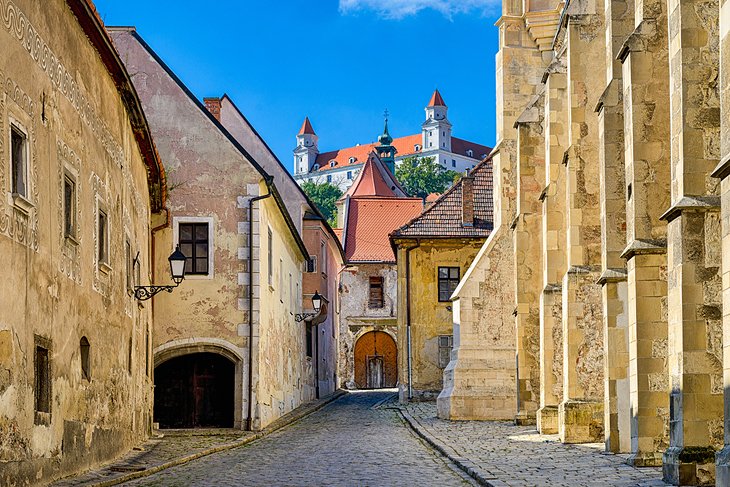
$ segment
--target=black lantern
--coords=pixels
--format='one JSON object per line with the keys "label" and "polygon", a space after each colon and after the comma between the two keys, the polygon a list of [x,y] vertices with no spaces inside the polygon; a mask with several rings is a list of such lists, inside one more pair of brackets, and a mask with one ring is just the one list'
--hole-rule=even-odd
{"label": "black lantern", "polygon": [[171,276],[176,285],[167,285],[135,286],[134,292],[135,298],[141,301],[148,300],[160,292],[165,291],[170,293],[184,280],[185,274],[185,266],[187,258],[182,252],[178,245],[175,250],[168,258],[170,265]]}
{"label": "black lantern", "polygon": [[308,318],[313,317],[318,315],[320,311],[322,302],[322,297],[318,293],[316,290],[312,298],[312,305],[315,313],[304,313],[295,315],[295,321],[300,322]]}

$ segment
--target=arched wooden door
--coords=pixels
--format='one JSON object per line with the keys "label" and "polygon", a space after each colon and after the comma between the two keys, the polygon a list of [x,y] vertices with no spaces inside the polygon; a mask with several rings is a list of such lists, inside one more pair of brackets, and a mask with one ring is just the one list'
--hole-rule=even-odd
{"label": "arched wooden door", "polygon": [[355,345],[354,355],[355,373],[355,381],[358,388],[365,389],[392,388],[396,386],[397,380],[397,346],[395,340],[387,333],[380,331],[373,331],[365,334],[358,339]]}
{"label": "arched wooden door", "polygon": [[167,360],[155,368],[154,418],[161,428],[232,427],[234,420],[234,388],[235,364],[223,356],[213,353],[192,353]]}

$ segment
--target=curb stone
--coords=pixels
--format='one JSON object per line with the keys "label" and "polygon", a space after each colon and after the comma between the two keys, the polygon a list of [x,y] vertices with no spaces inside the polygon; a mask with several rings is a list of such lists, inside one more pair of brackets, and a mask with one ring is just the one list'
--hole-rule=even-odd
{"label": "curb stone", "polygon": [[479,484],[486,487],[507,487],[509,485],[498,479],[488,472],[478,467],[470,460],[457,454],[452,448],[444,443],[432,434],[403,408],[397,407],[402,417],[414,432],[442,455],[447,458],[461,470],[471,477]]}
{"label": "curb stone", "polygon": [[301,411],[288,417],[285,416],[277,420],[262,430],[244,438],[230,443],[214,447],[189,455],[177,458],[161,464],[152,466],[141,471],[132,472],[128,474],[107,480],[88,484],[91,487],[109,487],[133,480],[149,476],[169,468],[181,465],[208,455],[232,449],[246,445],[270,434],[293,424],[319,410],[343,396],[349,393],[345,390],[339,389],[316,405],[309,408],[305,408]]}

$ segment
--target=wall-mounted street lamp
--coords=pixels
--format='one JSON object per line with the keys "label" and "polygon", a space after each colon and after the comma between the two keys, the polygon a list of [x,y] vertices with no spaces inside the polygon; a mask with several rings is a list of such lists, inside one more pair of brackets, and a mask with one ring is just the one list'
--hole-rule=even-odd
{"label": "wall-mounted street lamp", "polygon": [[312,302],[314,313],[304,313],[295,315],[295,322],[301,322],[307,318],[312,317],[318,315],[321,307],[322,299],[316,290],[312,298]]}
{"label": "wall-mounted street lamp", "polygon": [[186,257],[181,251],[178,245],[173,253],[168,258],[170,265],[172,279],[175,283],[175,285],[165,285],[161,286],[157,285],[145,286],[135,286],[134,292],[135,298],[141,301],[147,300],[151,298],[162,291],[166,291],[170,293],[184,280],[185,274],[185,269]]}

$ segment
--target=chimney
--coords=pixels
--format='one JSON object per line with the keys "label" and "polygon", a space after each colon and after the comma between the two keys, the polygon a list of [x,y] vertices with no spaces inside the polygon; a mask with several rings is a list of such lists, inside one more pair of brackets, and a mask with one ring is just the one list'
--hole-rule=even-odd
{"label": "chimney", "polygon": [[206,107],[209,112],[220,122],[221,99],[216,97],[209,98],[204,98],[203,100]]}
{"label": "chimney", "polygon": [[466,227],[472,227],[474,223],[474,177],[467,171],[461,180],[462,186],[462,225]]}

